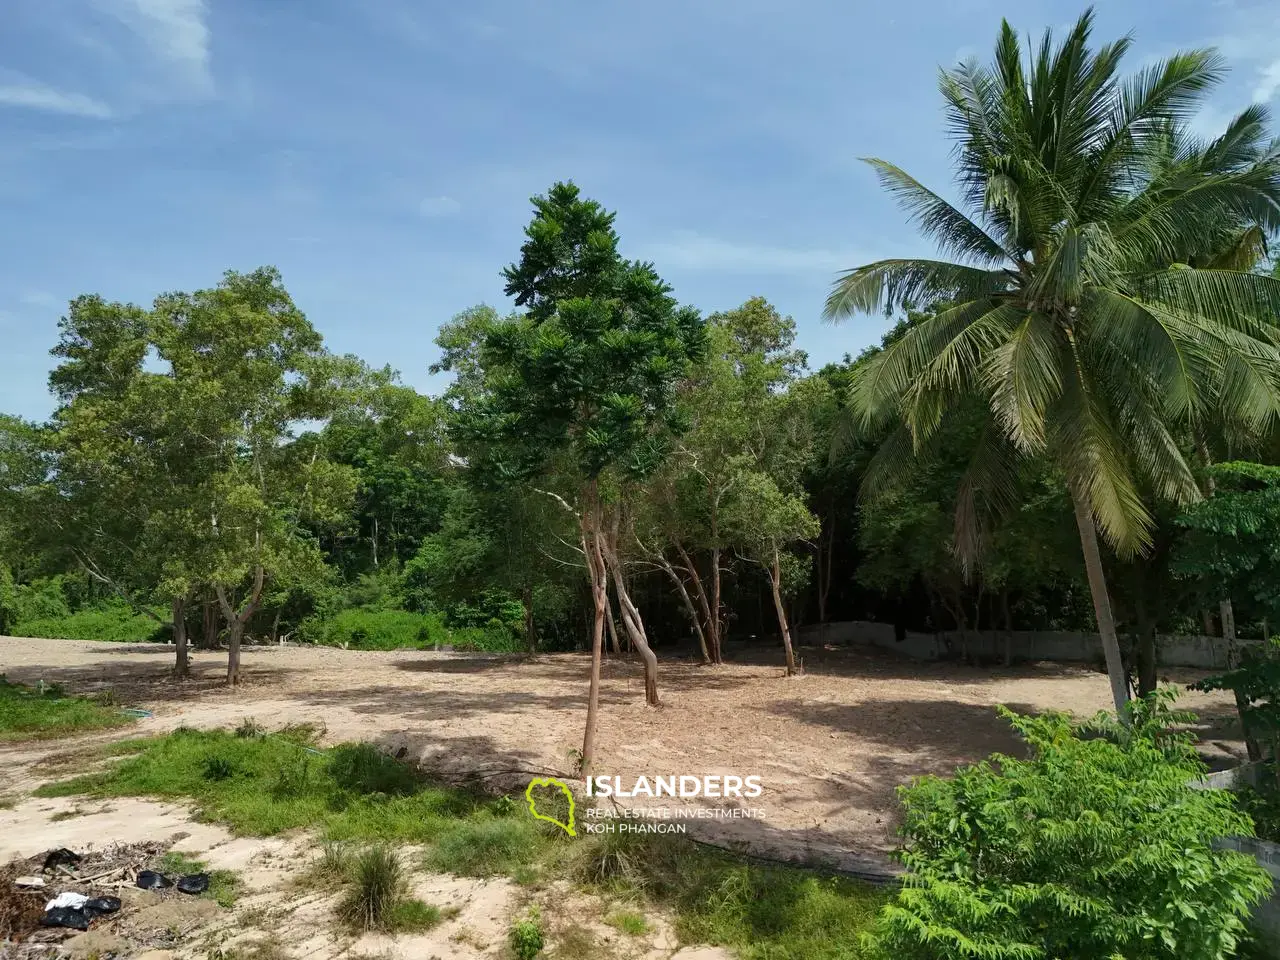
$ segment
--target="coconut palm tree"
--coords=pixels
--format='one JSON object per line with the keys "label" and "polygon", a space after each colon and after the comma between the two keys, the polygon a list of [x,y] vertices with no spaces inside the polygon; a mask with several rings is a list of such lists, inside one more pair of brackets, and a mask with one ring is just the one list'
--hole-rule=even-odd
{"label": "coconut palm tree", "polygon": [[1091,49],[1092,10],[1086,12],[1059,45],[1048,32],[1026,59],[1018,35],[1004,22],[991,67],[971,62],[940,74],[949,130],[955,140],[959,205],[953,205],[889,162],[868,161],[943,258],[882,260],[849,270],[836,282],[825,307],[828,319],[919,304],[947,304],[859,370],[852,387],[852,407],[864,426],[896,422],[867,479],[871,486],[903,471],[943,430],[963,400],[980,397],[991,415],[962,483],[956,520],[958,552],[971,557],[980,547],[981,518],[1009,505],[1015,464],[1026,456],[1047,455],[1057,465],[1071,496],[1116,706],[1129,697],[1103,570],[1098,534],[1123,557],[1139,553],[1150,543],[1153,522],[1141,490],[1181,503],[1201,496],[1181,439],[1205,417],[1266,429],[1280,416],[1280,281],[1243,270],[1223,252],[1237,236],[1242,251],[1280,226],[1280,147],[1265,140],[1266,110],[1258,105],[1239,115],[1219,138],[1200,143],[1186,133],[1186,123],[1225,70],[1213,51],[1183,52],[1122,79],[1118,72],[1129,38]]}

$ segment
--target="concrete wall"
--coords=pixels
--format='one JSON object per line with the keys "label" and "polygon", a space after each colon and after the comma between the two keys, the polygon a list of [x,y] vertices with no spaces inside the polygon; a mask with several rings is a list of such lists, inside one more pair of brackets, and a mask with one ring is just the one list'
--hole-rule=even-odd
{"label": "concrete wall", "polygon": [[[897,642],[892,624],[858,621],[845,621],[803,628],[800,634],[802,642],[877,647],[911,658],[925,660],[939,659],[948,655],[948,641],[951,656],[969,655],[998,661],[1004,659],[1007,644],[1015,661],[1037,660],[1094,662],[1103,658],[1100,637],[1090,633],[1014,631],[1011,635],[1001,631],[969,632],[963,639],[957,634],[932,634],[908,632],[901,643]],[[1160,664],[1166,666],[1185,666],[1213,669],[1226,669],[1226,642],[1220,638],[1200,636],[1160,637],[1159,650]]]}

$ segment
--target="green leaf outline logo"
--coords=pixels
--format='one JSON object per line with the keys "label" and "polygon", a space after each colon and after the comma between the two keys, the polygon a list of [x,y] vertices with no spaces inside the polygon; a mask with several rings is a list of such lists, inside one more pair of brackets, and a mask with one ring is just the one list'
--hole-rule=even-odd
{"label": "green leaf outline logo", "polygon": [[[530,813],[535,819],[544,821],[554,824],[562,829],[571,837],[576,837],[575,824],[575,801],[571,790],[559,779],[552,777],[532,779],[526,789],[525,794]],[[534,787],[558,787],[568,799],[568,825],[552,817],[539,814],[536,809],[536,799],[533,795]]]}

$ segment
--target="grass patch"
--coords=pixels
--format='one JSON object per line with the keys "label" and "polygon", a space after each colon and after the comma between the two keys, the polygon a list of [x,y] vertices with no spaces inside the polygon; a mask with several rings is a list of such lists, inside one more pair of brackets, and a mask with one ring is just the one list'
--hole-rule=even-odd
{"label": "grass patch", "polygon": [[[667,835],[596,834],[568,840],[558,828],[532,821],[524,805],[433,783],[369,745],[347,744],[318,754],[307,751],[315,732],[296,728],[286,735],[180,730],[164,737],[134,741],[133,751],[104,771],[38,789],[37,795],[146,796],[196,800],[204,818],[224,823],[240,834],[268,835],[295,828],[316,828],[327,842],[310,876],[328,886],[342,880],[363,886],[355,846],[424,844],[423,864],[437,871],[473,876],[507,875],[527,884],[541,876],[573,879],[589,890],[634,905],[610,922],[628,933],[641,930],[643,906],[671,913],[681,942],[723,945],[745,960],[854,960],[863,956],[858,938],[889,897],[884,890],[806,870],[762,866]],[[393,905],[405,901],[402,888],[378,914],[378,923],[394,923]],[[420,914],[403,922],[427,922],[429,911],[405,907]]]}
{"label": "grass patch", "polygon": [[42,690],[9,682],[0,674],[0,742],[49,739],[86,731],[107,729],[128,724],[132,720],[115,708],[103,705],[92,698],[67,696],[56,686],[46,687]]}
{"label": "grass patch", "polygon": [[526,918],[516,921],[510,929],[508,938],[512,953],[519,960],[534,960],[545,948],[545,939],[540,915],[536,906],[530,908]]}
{"label": "grass patch", "polygon": [[649,931],[649,924],[643,913],[633,910],[619,910],[606,918],[606,923],[631,936],[640,936]]}
{"label": "grass patch", "polygon": [[685,943],[706,943],[728,947],[743,960],[853,960],[864,956],[858,940],[890,897],[888,892],[860,883],[796,868],[762,866],[697,845],[678,836],[605,834],[592,837],[575,850],[570,870],[580,881],[631,900],[649,901],[664,906],[675,914],[677,935]]}

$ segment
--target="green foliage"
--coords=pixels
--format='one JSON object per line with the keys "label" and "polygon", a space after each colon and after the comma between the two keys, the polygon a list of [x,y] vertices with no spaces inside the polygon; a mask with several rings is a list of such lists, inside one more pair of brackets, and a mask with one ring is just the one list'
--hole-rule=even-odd
{"label": "green foliage", "polygon": [[640,936],[649,931],[649,924],[643,913],[633,910],[619,910],[608,916],[605,921],[630,936]]}
{"label": "green foliage", "polygon": [[1222,597],[1230,597],[1236,606],[1238,619],[1280,619],[1280,467],[1238,461],[1215,465],[1210,472],[1215,484],[1212,496],[1183,510],[1176,521],[1184,531],[1172,564],[1175,572],[1192,581],[1202,602],[1215,605]]}
{"label": "green foliage", "polygon": [[886,908],[868,942],[881,956],[910,960],[945,960],[949,958],[1110,960],[1119,956],[1141,960],[1221,960],[1232,957],[1244,936],[1250,908],[1270,891],[1270,877],[1249,857],[1211,847],[1220,837],[1252,834],[1251,824],[1224,792],[1192,790],[1188,782],[1204,770],[1185,740],[1169,736],[1168,725],[1179,718],[1165,709],[1168,693],[1136,709],[1134,729],[1094,721],[1108,736],[1085,738],[1065,715],[1026,717],[1000,710],[1029,745],[1029,759],[997,755],[985,762],[959,769],[951,780],[927,776],[900,790],[905,809],[903,861],[909,872],[899,898]]}
{"label": "green foliage", "polygon": [[407,887],[403,866],[397,852],[384,845],[374,845],[359,853],[351,864],[352,881],[337,908],[339,918],[349,927],[359,930],[389,929],[396,906],[403,901]]}
{"label": "green foliage", "polygon": [[516,960],[534,960],[544,949],[545,941],[540,914],[536,907],[532,907],[526,917],[513,923],[509,935],[509,943]]}
{"label": "green foliage", "polygon": [[165,642],[171,637],[172,626],[163,620],[164,613],[155,610],[156,616],[148,616],[121,602],[107,602],[100,605],[59,616],[36,617],[15,620],[10,630],[12,636],[22,636],[132,643],[145,642]]}
{"label": "green foliage", "polygon": [[503,816],[490,819],[481,818],[459,824],[442,833],[426,858],[429,869],[465,876],[482,877],[511,874],[535,861],[541,853],[542,844],[536,822],[522,817]]}
{"label": "green foliage", "polygon": [[311,618],[301,624],[297,633],[298,640],[329,646],[340,646],[359,650],[425,649],[448,642],[448,631],[444,628],[438,615],[413,613],[401,610],[384,610],[357,608],[340,611],[327,620]]}
{"label": "green foliage", "polygon": [[9,682],[0,673],[0,742],[57,738],[79,732],[104,729],[126,725],[132,721],[115,708],[104,705],[92,698],[65,696],[58,688],[39,689]]}

